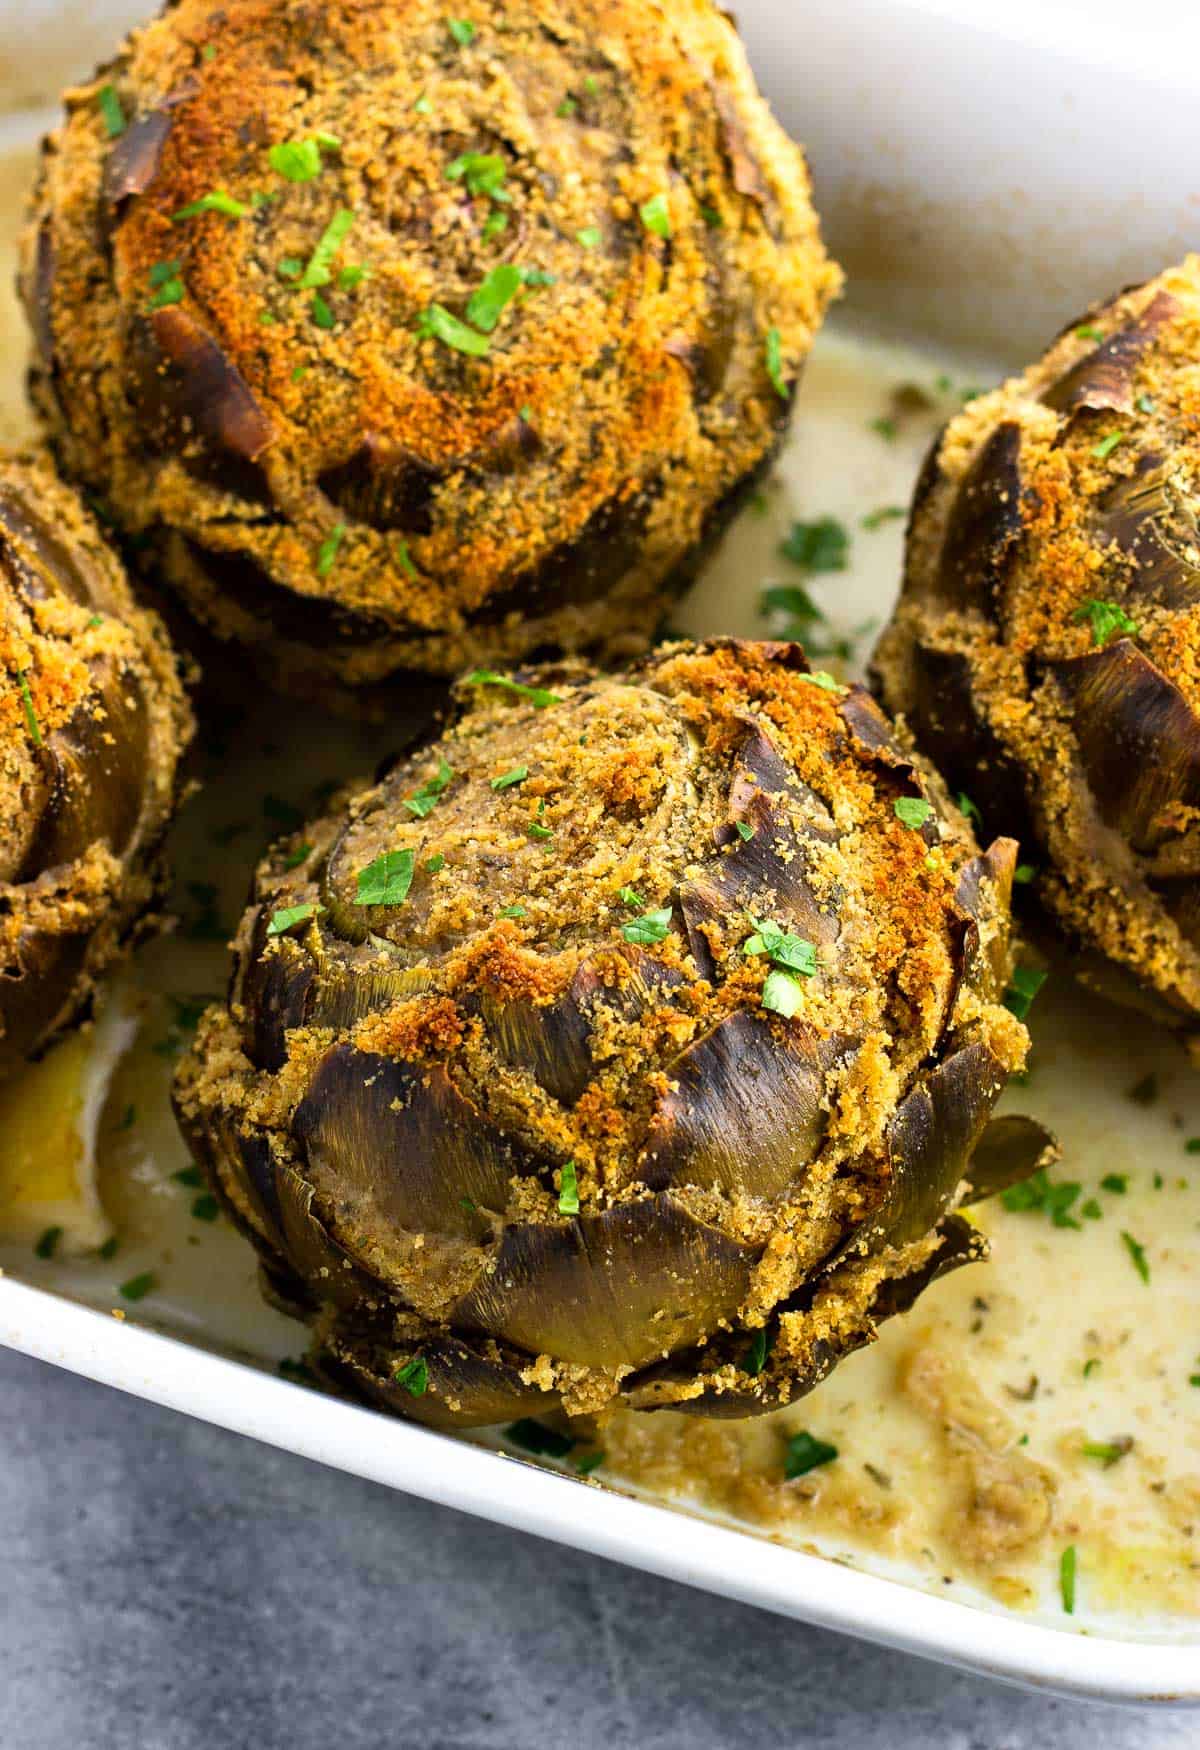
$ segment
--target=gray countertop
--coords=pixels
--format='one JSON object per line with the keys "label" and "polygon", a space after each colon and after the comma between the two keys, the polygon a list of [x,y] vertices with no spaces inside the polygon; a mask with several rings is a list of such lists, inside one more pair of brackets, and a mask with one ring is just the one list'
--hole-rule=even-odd
{"label": "gray countertop", "polygon": [[759,1750],[814,1745],[866,1750],[1197,1750],[1200,1723],[1194,1716],[1106,1711],[1003,1689],[702,1594],[420,1502],[159,1409],[10,1353],[0,1351],[0,1623],[0,1745],[5,1750],[458,1750]]}

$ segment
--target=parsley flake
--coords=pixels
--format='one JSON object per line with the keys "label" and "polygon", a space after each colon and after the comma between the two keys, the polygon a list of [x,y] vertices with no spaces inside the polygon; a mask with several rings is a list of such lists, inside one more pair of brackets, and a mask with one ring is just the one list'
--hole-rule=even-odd
{"label": "parsley flake", "polygon": [[38,1239],[34,1248],[35,1255],[40,1259],[49,1260],[53,1257],[64,1232],[62,1226],[51,1226],[46,1229]]}
{"label": "parsley flake", "polygon": [[1085,324],[1077,327],[1074,332],[1077,338],[1102,342],[1105,337],[1103,331],[1093,325]]}
{"label": "parsley flake", "polygon": [[1139,633],[1137,625],[1118,604],[1089,597],[1073,612],[1072,619],[1077,623],[1090,620],[1094,647],[1102,648],[1117,634],[1136,637]]}
{"label": "parsley flake", "polygon": [[624,904],[632,909],[640,908],[644,910],[644,900],[631,886],[622,886],[618,891],[618,897]]}
{"label": "parsley flake", "polygon": [[771,921],[752,919],[753,932],[743,944],[743,953],[749,957],[766,956],[776,965],[805,977],[814,976],[818,969],[817,949],[811,941],[785,931]]}
{"label": "parsley flake", "polygon": [[312,180],[318,176],[322,168],[321,149],[316,139],[311,138],[302,140],[278,143],[271,146],[268,153],[268,160],[272,169],[279,175],[292,182],[301,183]]}
{"label": "parsley flake", "polygon": [[171,217],[173,223],[179,223],[198,215],[210,212],[219,213],[234,219],[245,217],[251,210],[250,206],[238,200],[223,189],[218,188],[207,193],[173,213]]}
{"label": "parsley flake", "polygon": [[790,391],[784,376],[781,335],[778,327],[772,326],[767,331],[764,344],[764,359],[767,375],[777,395],[782,399],[788,400]]}
{"label": "parsley flake", "polygon": [[926,798],[912,797],[900,797],[895,800],[893,806],[895,816],[906,828],[918,830],[924,826],[933,813],[933,806]]}
{"label": "parsley flake", "polygon": [[[838,572],[847,569],[849,536],[843,524],[828,516],[809,523],[795,521],[787,538],[779,546],[780,555],[808,572]],[[771,599],[769,606],[785,606],[790,605]]]}
{"label": "parsley flake", "polygon": [[661,909],[646,912],[622,925],[621,932],[626,941],[635,945],[652,945],[663,941],[669,932],[672,918],[672,910],[669,906]]}
{"label": "parsley flake", "polygon": [[1004,1004],[1017,1019],[1023,1021],[1027,1018],[1033,1002],[1047,980],[1048,973],[1029,967],[1016,967],[1003,997]]}
{"label": "parsley flake", "polygon": [[336,210],[311,255],[299,283],[304,290],[323,286],[329,283],[332,277],[332,262],[354,223],[354,212],[344,207]]}
{"label": "parsley flake", "polygon": [[313,291],[310,303],[310,315],[315,325],[323,330],[330,331],[336,326],[336,319],[332,310],[325,298],[319,291]]}
{"label": "parsley flake", "polygon": [[1123,440],[1123,433],[1118,432],[1109,434],[1092,446],[1091,454],[1097,459],[1102,460],[1107,458]]}
{"label": "parsley flake", "polygon": [[1077,1563],[1077,1553],[1075,1545],[1070,1545],[1062,1553],[1059,1566],[1060,1588],[1063,1609],[1066,1614],[1074,1614],[1076,1601]]}
{"label": "parsley flake", "polygon": [[527,778],[529,774],[527,766],[522,765],[514,768],[502,775],[490,780],[490,786],[493,791],[500,792],[520,784]]}
{"label": "parsley flake", "polygon": [[488,685],[498,687],[526,699],[538,710],[563,702],[560,696],[550,691],[515,681],[509,677],[487,669],[476,669],[466,676],[462,685]]}
{"label": "parsley flake", "polygon": [[535,1455],[563,1458],[578,1444],[572,1436],[565,1435],[531,1418],[523,1418],[504,1429],[504,1436],[512,1444]]}
{"label": "parsley flake", "polygon": [[425,1357],[418,1355],[413,1357],[393,1373],[393,1380],[402,1386],[414,1397],[419,1397],[426,1392],[428,1385],[428,1367]]}
{"label": "parsley flake", "polygon": [[1138,395],[1136,402],[1136,406],[1139,411],[1149,414],[1155,412],[1155,403],[1151,397],[1146,394]]}
{"label": "parsley flake", "polygon": [[355,902],[364,906],[398,906],[405,902],[411,887],[415,869],[415,853],[411,848],[385,852],[357,873]]}
{"label": "parsley flake", "polygon": [[482,237],[484,241],[490,241],[507,231],[509,221],[507,212],[500,207],[496,207],[488,216],[483,226]]}
{"label": "parsley flake", "polygon": [[180,262],[155,264],[150,270],[149,277],[152,293],[146,306],[150,311],[182,302],[185,296],[185,285],[179,273]]}
{"label": "parsley flake", "polygon": [[602,1449],[597,1449],[592,1452],[586,1454],[575,1463],[576,1472],[583,1476],[589,1475],[605,1462],[606,1454]]}
{"label": "parsley flake", "polygon": [[427,818],[453,779],[453,768],[441,756],[437,773],[424,781],[415,793],[404,801],[403,806],[419,819]]}
{"label": "parsley flake", "polygon": [[435,301],[418,318],[417,332],[423,337],[435,338],[451,348],[468,356],[486,357],[490,349],[490,342],[486,336],[475,331]]}
{"label": "parsley flake", "polygon": [[490,153],[467,152],[452,161],[447,167],[445,173],[447,180],[463,181],[469,193],[474,196],[483,196],[493,201],[507,203],[512,197],[503,187],[508,170],[506,160],[498,154]]}
{"label": "parsley flake", "polygon": [[907,512],[905,507],[894,505],[881,507],[863,516],[860,520],[861,527],[869,531],[875,531],[889,521],[905,519]]}
{"label": "parsley flake", "polygon": [[1137,1241],[1128,1231],[1122,1230],[1121,1239],[1139,1276],[1145,1284],[1149,1285],[1151,1278],[1151,1272],[1144,1246]]}
{"label": "parsley flake", "polygon": [[1100,1183],[1102,1189],[1116,1195],[1126,1195],[1128,1188],[1128,1175],[1112,1173],[1104,1176]]}
{"label": "parsley flake", "polygon": [[211,1224],[217,1220],[220,1212],[219,1205],[216,1198],[210,1193],[205,1193],[197,1197],[192,1203],[190,1212],[193,1218]]}
{"label": "parsley flake", "polygon": [[298,867],[306,861],[312,852],[313,846],[307,842],[302,842],[293,849],[285,858],[282,865],[284,871],[290,871]]}
{"label": "parsley flake", "polygon": [[580,1211],[576,1166],[573,1161],[567,1161],[560,1170],[560,1188],[558,1200],[558,1208],[560,1213],[568,1215],[577,1215]]}
{"label": "parsley flake", "polygon": [[793,972],[773,967],[765,979],[762,989],[761,1004],[764,1009],[788,1019],[794,1018],[802,1005],[803,995],[801,984]]}
{"label": "parsley flake", "polygon": [[502,263],[490,271],[482,283],[471,295],[466,312],[467,321],[475,328],[489,334],[495,329],[504,310],[519,290],[522,283],[521,270],[509,263]]}
{"label": "parsley flake", "polygon": [[296,906],[280,908],[274,911],[268,923],[267,936],[274,937],[284,934],[298,924],[310,920],[322,912],[324,908],[316,902],[305,902]]}
{"label": "parsley flake", "polygon": [[125,131],[127,123],[121,100],[114,85],[110,83],[103,86],[97,94],[97,104],[109,138],[116,138]]}
{"label": "parsley flake", "polygon": [[1133,1438],[1125,1436],[1106,1442],[1087,1441],[1082,1444],[1081,1451],[1084,1456],[1097,1460],[1107,1469],[1116,1464],[1133,1449]]}
{"label": "parsley flake", "polygon": [[134,1302],[140,1301],[157,1288],[157,1278],[153,1272],[147,1271],[135,1276],[119,1286],[118,1292],[124,1299]]}
{"label": "parsley flake", "polygon": [[600,246],[602,239],[600,227],[591,224],[576,231],[576,238],[582,247],[591,250]]}
{"label": "parsley flake", "polygon": [[523,905],[515,904],[503,908],[498,915],[501,919],[519,920],[527,916],[527,909]]}
{"label": "parsley flake", "polygon": [[455,18],[447,19],[447,28],[455,43],[461,47],[470,46],[474,41],[477,34],[476,26],[468,20]]}
{"label": "parsley flake", "polygon": [[641,221],[647,231],[663,239],[671,239],[672,230],[669,205],[666,193],[658,192],[640,205],[638,210]]}
{"label": "parsley flake", "polygon": [[868,422],[869,429],[873,431],[887,442],[894,442],[898,436],[898,426],[896,421],[889,417],[881,416],[875,418]]}
{"label": "parsley flake", "polygon": [[400,536],[393,545],[394,556],[405,576],[414,581],[418,579],[418,572],[412,559],[407,540]]}
{"label": "parsley flake", "polygon": [[347,531],[347,524],[337,523],[320,544],[316,561],[317,576],[325,577],[330,574],[337,559],[339,549]]}
{"label": "parsley flake", "polygon": [[815,1437],[806,1431],[800,1431],[789,1440],[785,1457],[784,1471],[786,1480],[793,1480],[836,1460],[839,1455],[838,1448]]}
{"label": "parsley flake", "polygon": [[17,677],[19,691],[21,696],[27,732],[33,745],[39,748],[43,746],[44,742],[34,705],[28,678],[28,669],[20,670]]}
{"label": "parsley flake", "polygon": [[848,689],[831,674],[822,670],[815,670],[797,677],[802,681],[814,686],[821,690],[838,695],[846,693]]}
{"label": "parsley flake", "polygon": [[743,842],[749,842],[755,835],[755,828],[749,823],[745,821],[739,820],[734,822],[735,829]]}

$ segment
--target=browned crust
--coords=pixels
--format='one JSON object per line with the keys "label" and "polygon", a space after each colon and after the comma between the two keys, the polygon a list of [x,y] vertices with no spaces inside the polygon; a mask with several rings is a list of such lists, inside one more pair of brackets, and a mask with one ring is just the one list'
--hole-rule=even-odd
{"label": "browned crust", "polygon": [[[380,1400],[438,1419],[494,1419],[500,1347],[517,1376],[512,1414],[533,1388],[579,1411],[614,1400],[748,1414],[800,1395],[942,1268],[978,1252],[947,1228],[999,1089],[1024,1057],[1026,1033],[1000,1002],[1009,969],[1007,896],[1015,847],[1000,840],[982,857],[961,819],[863,691],[815,684],[798,646],[720,642],[665,647],[627,673],[603,677],[574,663],[520,677],[552,701],[463,684],[451,725],[336,814],[303,828],[310,855],[290,870],[286,845],[264,861],[240,934],[230,1006],[208,1014],[176,1088],[181,1122],[219,1190],[299,1306],[308,1305],[344,1375],[376,1377]],[[759,917],[815,943],[820,960],[792,1020],[763,1006],[767,961],[745,949]],[[427,1404],[388,1389],[389,1370],[435,1344],[467,1345],[482,1370],[472,1399],[461,1368],[434,1370]],[[361,905],[357,877],[381,857],[410,853],[414,880],[401,904]],[[986,1189],[1037,1164],[1045,1137],[993,1149]],[[760,1378],[740,1364],[760,1330],[775,1344]],[[640,943],[624,927],[642,913],[667,912],[670,924]],[[295,906],[323,908],[272,939],[268,920]],[[579,1215],[559,1209],[564,1163],[576,1173]],[[895,805],[925,801],[928,818],[907,826]],[[431,808],[405,806],[442,784]]]}
{"label": "browned crust", "polygon": [[38,1051],[89,1006],[98,980],[137,927],[144,926],[162,882],[157,851],[177,797],[179,759],[193,728],[167,635],[156,616],[137,607],[119,563],[95,523],[42,457],[0,459],[0,1075]]}
{"label": "browned crust", "polygon": [[[1106,984],[1193,1028],[1200,1014],[1200,932],[1190,894],[1200,873],[1200,542],[1196,487],[1200,460],[1200,258],[1194,257],[1088,313],[1022,376],[969,404],[939,438],[910,526],[904,594],[875,658],[882,695],[944,772],[983,809],[988,828],[1021,835],[1028,859],[1043,866],[1035,894],[1078,947],[1116,963]],[[1102,646],[1084,604],[1109,602],[1132,623],[1108,630]]]}
{"label": "browned crust", "polygon": [[[513,0],[502,9],[466,7],[476,40],[457,45],[435,0],[340,0],[324,8],[254,0],[215,14],[206,0],[183,0],[131,38],[93,83],[68,93],[66,123],[49,141],[25,248],[22,291],[37,337],[34,394],[67,469],[104,494],[126,529],[153,534],[156,557],[196,614],[220,635],[255,644],[286,678],[312,687],[312,671],[364,686],[406,667],[447,674],[482,656],[515,658],[533,647],[644,643],[698,547],[778,440],[798,372],[840,277],[820,243],[805,164],[759,98],[732,25],[706,0]],[[460,316],[486,274],[502,262],[552,275],[554,284],[527,287],[500,317],[485,361],[418,334],[418,317],[434,301]],[[326,331],[282,263],[307,260],[339,208],[355,216],[324,295],[336,324]],[[269,147],[321,133],[337,138],[313,180],[290,182],[271,169]],[[499,154],[506,170],[501,204],[445,173],[466,152]],[[173,223],[178,210],[218,188],[243,203],[272,196],[242,219],[214,211]],[[151,269],[178,259],[184,302],[149,313]],[[111,142],[95,100],[102,83],[114,85],[131,126]],[[638,209],[659,194],[669,201],[671,237],[646,228]],[[766,366],[768,333],[777,331],[788,396],[773,388]],[[336,562],[322,575],[320,546],[341,525]],[[351,290],[335,280],[346,264],[370,270]],[[508,218],[502,236],[483,236],[495,213]],[[595,225],[601,242],[585,248],[577,234]]]}

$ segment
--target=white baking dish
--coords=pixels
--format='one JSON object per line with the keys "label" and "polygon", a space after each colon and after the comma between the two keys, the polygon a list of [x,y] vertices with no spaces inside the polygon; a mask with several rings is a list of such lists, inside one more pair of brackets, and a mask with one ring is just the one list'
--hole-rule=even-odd
{"label": "white baking dish", "polygon": [[[1198,241],[1199,198],[1188,176],[1196,83],[1180,24],[1154,38],[1116,19],[1100,28],[1101,8],[985,9],[867,0],[744,0],[739,19],[764,85],[789,126],[809,146],[830,244],[852,276],[848,307],[858,321],[901,335],[947,340],[984,358],[1018,357],[1112,286],[1143,276]],[[374,1480],[739,1599],[1006,1680],[1109,1701],[1200,1704],[1200,1641],[1101,1638],[966,1605],[642,1500],[591,1487],[481,1447],[393,1422],[278,1380],[233,1355],[279,1353],[228,1318],[168,1337],[84,1305],[9,1277],[0,1280],[0,1341],[101,1381]],[[135,10],[124,3],[81,11],[74,64],[60,64],[65,7],[0,5],[0,49],[21,47],[0,60],[8,104],[37,104],[110,42]],[[46,55],[28,56],[32,11],[46,18]],[[15,115],[7,125],[18,135],[30,125]]]}

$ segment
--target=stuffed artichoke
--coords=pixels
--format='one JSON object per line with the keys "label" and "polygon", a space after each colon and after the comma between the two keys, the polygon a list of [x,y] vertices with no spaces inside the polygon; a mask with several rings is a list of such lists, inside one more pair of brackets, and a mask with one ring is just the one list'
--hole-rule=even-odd
{"label": "stuffed artichoke", "polygon": [[484,1423],[554,1407],[593,1412],[613,1402],[732,1416],[770,1409],[804,1393],[940,1273],[985,1249],[956,1206],[1035,1168],[1046,1136],[1022,1119],[988,1120],[995,1098],[1027,1049],[1024,1029],[1000,1002],[1009,970],[1008,901],[1015,846],[1000,839],[982,856],[935,781],[898,745],[870,696],[809,672],[798,645],[725,643],[667,647],[628,672],[605,677],[571,664],[513,680],[484,670],[461,683],[451,727],[266,858],[239,931],[229,1005],[208,1010],[176,1086],[179,1119],[219,1198],[260,1249],[268,1291],[314,1325],[323,1370],[382,1405],[435,1423]]}
{"label": "stuffed artichoke", "polygon": [[449,13],[431,0],[335,0],[320,9],[267,0],[216,10],[205,0],[180,0],[129,40],[92,84],[69,94],[66,124],[49,142],[24,251],[23,296],[36,339],[32,391],[66,470],[104,496],[119,521],[212,633],[251,645],[278,679],[301,691],[363,689],[405,670],[451,675],[470,662],[594,644],[638,649],[774,449],[786,423],[800,367],[841,276],[822,250],[804,162],[759,98],[732,25],[710,0],[516,0]]}
{"label": "stuffed artichoke", "polygon": [[1038,865],[1036,896],[1068,937],[1082,978],[1193,1033],[1200,1021],[1200,500],[1200,257],[1187,262],[1087,313],[1023,376],[972,402],[942,433],[918,486],[911,516],[903,596],[875,659],[882,696],[889,709],[905,715],[920,745],[955,789],[969,792],[990,828],[1018,835]]}
{"label": "stuffed artichoke", "polygon": [[91,518],[42,457],[0,460],[0,937],[0,1075],[8,1074],[88,1011],[100,977],[131,934],[144,925],[162,882],[157,851],[174,806],[179,761],[192,724],[166,634],[155,616],[136,607],[121,567]]}

